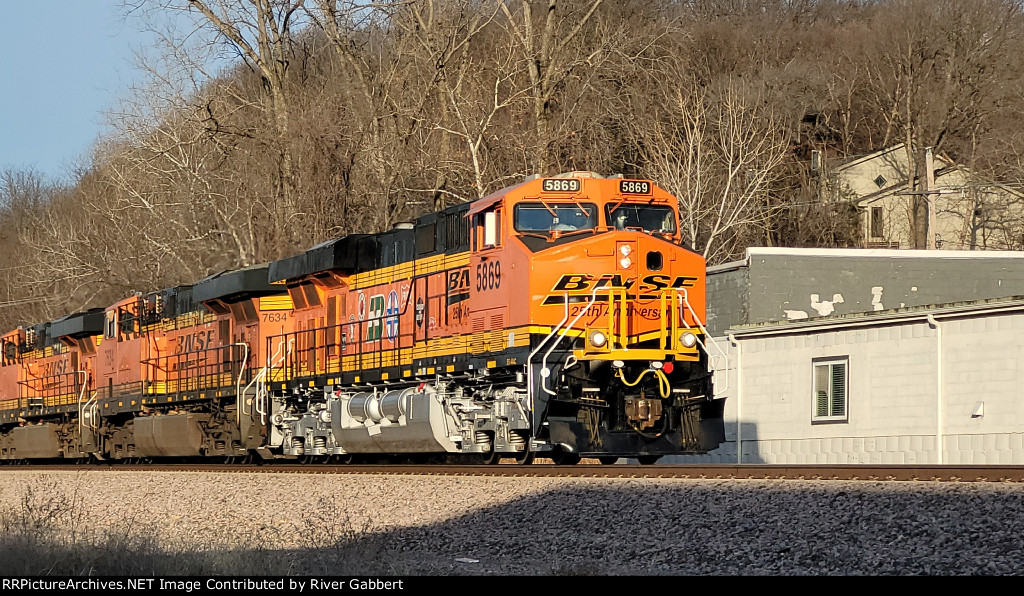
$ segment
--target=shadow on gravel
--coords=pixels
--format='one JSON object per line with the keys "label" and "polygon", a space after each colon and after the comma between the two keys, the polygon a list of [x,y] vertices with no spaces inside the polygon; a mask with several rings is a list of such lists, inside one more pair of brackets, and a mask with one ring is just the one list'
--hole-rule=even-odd
{"label": "shadow on gravel", "polygon": [[717,575],[936,575],[999,575],[1024,573],[1024,486],[983,484],[819,483],[780,481],[622,481],[565,488],[465,515],[437,525],[399,529],[384,536],[393,561],[412,573],[606,575],[712,574]]}
{"label": "shadow on gravel", "polygon": [[[628,480],[578,483],[456,517],[442,523],[375,533],[352,525],[342,502],[311,514],[302,530],[304,548],[282,550],[275,545],[276,531],[268,527],[237,538],[237,548],[195,548],[183,553],[162,541],[158,530],[125,521],[101,533],[85,532],[87,512],[76,511],[73,500],[28,495],[21,508],[8,509],[0,518],[0,575],[452,575],[501,574],[524,575],[900,575],[1021,574],[1024,570],[1024,488],[1010,484],[916,484],[889,482],[695,481]],[[403,513],[372,504],[391,520],[400,521]]]}

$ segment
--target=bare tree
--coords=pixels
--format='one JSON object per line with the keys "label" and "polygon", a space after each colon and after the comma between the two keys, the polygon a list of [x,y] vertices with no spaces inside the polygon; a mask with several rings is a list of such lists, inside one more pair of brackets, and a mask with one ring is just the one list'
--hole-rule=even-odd
{"label": "bare tree", "polygon": [[640,147],[640,170],[677,196],[679,202],[684,240],[711,262],[720,262],[733,257],[745,247],[738,241],[749,235],[749,229],[766,231],[773,215],[780,206],[772,201],[773,184],[781,177],[781,167],[787,156],[787,144],[775,115],[756,95],[747,95],[735,84],[729,83],[716,94],[696,83],[676,83],[677,79],[672,79],[656,98],[657,105],[648,105],[650,119],[634,121],[633,132]]}
{"label": "bare tree", "polygon": [[584,2],[573,2],[566,0],[549,0],[541,5],[531,0],[521,0],[517,7],[509,8],[513,0],[500,0],[500,6],[507,20],[507,25],[519,48],[521,63],[528,76],[528,93],[532,106],[532,117],[536,138],[533,168],[536,172],[549,173],[559,165],[555,147],[554,104],[571,74],[576,70],[592,68],[594,62],[614,43],[607,35],[601,38],[602,43],[583,43],[586,32],[603,0],[588,0]]}
{"label": "bare tree", "polygon": [[923,192],[924,152],[928,146],[938,153],[950,145],[955,149],[968,149],[966,142],[973,133],[986,127],[1004,95],[1004,75],[1015,61],[1021,37],[1021,9],[1019,3],[1008,0],[981,0],[967,4],[953,1],[903,0],[884,7],[877,12],[871,23],[874,34],[854,56],[853,61],[863,64],[869,72],[864,89],[870,107],[884,124],[883,146],[896,141],[904,143],[910,167],[908,177],[912,186],[909,197],[915,247],[926,248],[928,201]]}
{"label": "bare tree", "polygon": [[202,25],[215,31],[259,77],[269,102],[265,110],[276,133],[276,142],[272,145],[277,154],[277,186],[273,203],[276,238],[285,252],[297,246],[298,237],[294,230],[299,227],[294,220],[299,213],[295,192],[298,174],[293,159],[290,130],[292,117],[292,91],[289,86],[289,70],[295,55],[293,30],[306,0],[155,0],[162,9],[194,11],[203,16]]}
{"label": "bare tree", "polygon": [[26,293],[26,285],[30,283],[34,276],[30,249],[20,241],[23,232],[32,229],[38,219],[50,206],[52,199],[61,190],[45,180],[41,174],[33,170],[22,170],[8,169],[0,172],[0,320],[5,331],[30,321],[33,315],[42,315],[44,311],[39,310],[40,305],[49,301],[50,296],[45,293]]}
{"label": "bare tree", "polygon": [[338,75],[347,85],[342,91],[348,116],[347,124],[354,145],[351,160],[353,179],[362,186],[354,192],[356,204],[347,206],[364,212],[367,217],[365,223],[369,228],[386,229],[405,211],[413,196],[420,195],[413,203],[420,203],[432,184],[424,184],[416,163],[428,150],[437,116],[432,109],[437,98],[430,83],[434,78],[434,66],[427,73],[414,58],[419,45],[402,23],[415,18],[410,8],[416,3],[362,4],[348,0],[318,0],[316,9],[307,8],[307,13],[323,33],[335,57]]}
{"label": "bare tree", "polygon": [[[506,40],[493,34],[482,40],[482,31],[493,22],[499,10],[497,4],[467,12],[463,4],[443,0],[426,0],[409,4],[408,11],[411,18],[396,21],[418,45],[420,50],[415,59],[433,68],[434,73],[427,88],[436,91],[439,116],[433,126],[446,134],[441,140],[443,155],[451,155],[453,159],[442,161],[435,174],[435,209],[443,207],[440,194],[452,194],[448,182],[456,171],[469,168],[473,194],[454,196],[461,201],[483,196],[493,181],[488,179],[486,136],[498,114],[524,97],[525,90],[515,85],[515,51]],[[468,158],[465,162],[457,157],[463,153],[450,145],[450,136],[465,148]]]}

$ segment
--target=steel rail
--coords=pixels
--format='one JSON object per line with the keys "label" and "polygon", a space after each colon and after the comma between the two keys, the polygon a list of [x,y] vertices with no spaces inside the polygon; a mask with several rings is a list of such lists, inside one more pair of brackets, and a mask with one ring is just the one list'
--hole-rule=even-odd
{"label": "steel rail", "polygon": [[512,464],[488,465],[324,464],[299,464],[292,462],[268,462],[261,464],[175,463],[103,463],[97,464],[33,464],[0,466],[0,472],[62,470],[108,472],[175,472],[348,474],[504,477],[619,478],[766,480],[868,481],[941,482],[1024,482],[1024,466],[972,465],[923,465],[903,466],[881,465],[805,465],[797,464],[717,465],[595,465],[560,466],[549,464],[539,464],[524,466]]}

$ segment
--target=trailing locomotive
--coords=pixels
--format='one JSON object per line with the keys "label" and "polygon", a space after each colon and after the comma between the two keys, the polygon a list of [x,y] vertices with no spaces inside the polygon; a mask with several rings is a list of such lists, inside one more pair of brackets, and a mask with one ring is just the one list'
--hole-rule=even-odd
{"label": "trailing locomotive", "polygon": [[724,440],[722,401],[713,398],[704,328],[704,258],[681,246],[676,199],[649,181],[603,178],[587,171],[532,178],[470,203],[454,206],[381,234],[344,236],[280,261],[212,276],[194,284],[127,298],[117,304],[0,336],[0,459],[71,458],[234,457],[341,459],[464,454],[493,463],[505,457],[527,464],[538,454],[563,464],[594,456],[607,463],[626,456],[651,464],[663,455],[708,452]]}

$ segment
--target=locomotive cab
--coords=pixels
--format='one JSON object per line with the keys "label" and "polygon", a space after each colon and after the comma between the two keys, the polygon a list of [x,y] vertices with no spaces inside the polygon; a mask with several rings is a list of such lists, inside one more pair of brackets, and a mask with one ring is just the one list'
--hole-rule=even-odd
{"label": "locomotive cab", "polygon": [[[676,199],[648,181],[601,177],[589,172],[574,172],[550,178],[533,179],[474,204],[469,213],[475,233],[471,268],[477,275],[470,316],[475,328],[527,329],[529,350],[524,359],[534,449],[551,455],[556,462],[571,463],[586,455],[611,461],[626,455],[650,464],[662,455],[706,452],[725,440],[721,401],[713,400],[704,327],[704,258],[682,246]],[[504,347],[516,346],[513,332]]]}

